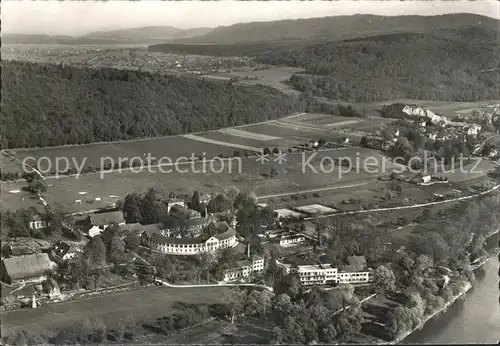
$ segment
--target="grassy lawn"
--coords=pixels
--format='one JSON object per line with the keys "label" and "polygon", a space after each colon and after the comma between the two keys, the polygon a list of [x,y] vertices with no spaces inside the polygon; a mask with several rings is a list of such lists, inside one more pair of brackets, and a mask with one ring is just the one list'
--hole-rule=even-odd
{"label": "grassy lawn", "polygon": [[52,331],[66,326],[85,318],[102,318],[105,324],[111,328],[115,327],[119,319],[125,317],[132,317],[137,321],[147,321],[167,315],[173,305],[178,302],[183,302],[195,304],[208,303],[221,303],[227,288],[222,287],[198,288],[171,288],[163,287],[150,287],[139,290],[94,297],[89,299],[76,300],[44,306],[36,309],[25,309],[7,312],[2,315],[2,331],[4,335],[22,330],[43,331]]}

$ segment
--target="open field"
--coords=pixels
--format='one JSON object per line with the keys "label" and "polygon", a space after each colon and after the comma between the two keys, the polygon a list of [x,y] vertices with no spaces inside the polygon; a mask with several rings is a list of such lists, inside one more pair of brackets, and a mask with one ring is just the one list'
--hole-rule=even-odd
{"label": "open field", "polygon": [[289,124],[282,124],[271,120],[263,123],[239,126],[237,127],[185,135],[102,143],[68,146],[26,149],[17,149],[9,150],[9,153],[21,160],[27,159],[29,164],[34,164],[35,159],[44,158],[40,163],[41,171],[49,169],[49,161],[53,169],[56,162],[60,157],[60,167],[63,171],[67,167],[64,158],[68,159],[71,166],[87,166],[92,165],[98,168],[112,160],[116,163],[120,157],[125,161],[135,158],[136,162],[142,161],[147,165],[146,158],[149,152],[155,158],[167,157],[174,161],[179,158],[194,155],[198,157],[203,155],[207,158],[212,158],[221,154],[226,157],[231,156],[235,150],[261,152],[264,147],[272,148],[277,147],[283,149],[312,140],[323,138],[330,140],[338,139],[341,135],[320,128],[308,127],[299,127]]}
{"label": "open field", "polygon": [[[112,158],[116,163],[119,158],[128,158],[139,157],[145,160],[148,152],[153,157],[169,157],[174,161],[180,157],[189,157],[193,152],[197,157],[205,153],[207,158],[211,158],[220,154],[227,156],[232,155],[234,149],[223,145],[209,144],[190,139],[180,136],[170,136],[159,138],[127,141],[123,141],[112,143],[99,143],[77,146],[68,146],[49,148],[13,150],[9,151],[21,160],[29,157],[33,157],[37,158],[46,157],[53,163],[59,158],[75,159],[78,164],[93,165],[100,167],[103,160],[105,164],[107,157]],[[46,168],[47,163],[42,161],[41,164],[43,168]],[[33,163],[33,160],[28,162]]]}
{"label": "open field", "polygon": [[[238,161],[224,161],[224,166],[214,163],[214,171],[207,163],[203,174],[203,163],[187,164],[180,169],[169,167],[151,167],[140,172],[125,171],[101,174],[88,174],[78,177],[63,177],[59,179],[48,179],[49,187],[46,197],[47,202],[67,212],[75,212],[79,210],[90,210],[102,207],[118,197],[122,198],[129,192],[143,192],[151,187],[172,191],[191,193],[195,190],[211,193],[217,193],[231,185],[247,190],[254,190],[257,195],[268,195],[308,189],[322,188],[353,183],[368,179],[375,179],[377,175],[360,170],[359,172],[343,173],[336,167],[324,172],[318,169],[316,173],[307,167],[303,170],[304,162],[314,155],[310,162],[316,168],[323,156],[330,158],[351,156],[353,159],[373,156],[386,161],[378,151],[362,148],[347,149],[316,152],[293,153],[286,156],[287,161],[280,164],[271,156],[267,162],[260,164],[253,158],[242,158]],[[2,208],[15,209],[25,206],[19,194],[1,194]],[[22,189],[27,183],[23,182],[12,183],[2,183],[2,188],[6,190]],[[278,175],[273,178],[268,177],[272,168],[276,169]],[[82,205],[74,205],[77,199],[82,201]],[[94,201],[96,197],[102,198],[99,202]],[[220,173],[216,173],[221,167],[224,168]]]}
{"label": "open field", "polygon": [[286,93],[297,94],[301,93],[291,88],[287,82],[293,74],[303,72],[303,68],[287,67],[273,67],[271,68],[252,70],[234,70],[226,72],[212,73],[210,74],[214,76],[235,77],[245,78],[244,80],[238,83],[247,84],[257,84],[269,86],[277,89]]}
{"label": "open field", "polygon": [[133,317],[136,321],[147,320],[164,316],[171,312],[171,306],[177,302],[183,302],[195,304],[206,303],[222,303],[224,294],[228,289],[223,287],[197,288],[171,288],[162,286],[157,288],[151,288],[95,297],[87,299],[76,300],[44,306],[36,309],[25,309],[6,312],[1,315],[2,332],[4,336],[20,330],[43,331],[58,329],[85,318],[102,318],[105,324],[111,328],[116,327],[117,322],[123,317]]}

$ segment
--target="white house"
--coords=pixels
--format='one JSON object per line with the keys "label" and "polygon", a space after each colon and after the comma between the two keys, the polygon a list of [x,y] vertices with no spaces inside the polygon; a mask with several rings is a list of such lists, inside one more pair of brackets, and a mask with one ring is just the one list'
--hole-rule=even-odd
{"label": "white house", "polygon": [[48,227],[48,223],[46,220],[42,220],[42,218],[38,215],[34,215],[33,219],[29,222],[29,228],[32,230],[36,230],[43,229],[47,227]]}
{"label": "white house", "polygon": [[224,271],[223,277],[223,281],[228,282],[244,278],[247,278],[253,274],[261,272],[264,270],[264,258],[259,256],[254,256],[250,259],[240,261],[236,261],[232,266]]}

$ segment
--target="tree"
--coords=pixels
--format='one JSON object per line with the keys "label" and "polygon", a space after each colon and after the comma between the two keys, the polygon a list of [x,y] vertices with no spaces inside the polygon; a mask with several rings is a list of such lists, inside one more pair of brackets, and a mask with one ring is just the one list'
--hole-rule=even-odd
{"label": "tree", "polygon": [[190,208],[201,212],[201,209],[200,196],[198,191],[194,191],[194,192],[191,198],[190,204]]}
{"label": "tree", "polygon": [[216,197],[210,200],[207,207],[210,212],[214,213],[223,212],[229,210],[230,210],[232,202],[223,194],[218,194]]}
{"label": "tree", "polygon": [[127,223],[135,223],[139,222],[142,218],[141,211],[141,206],[142,198],[137,193],[133,193],[127,195],[124,200],[122,209],[123,211],[124,217]]}
{"label": "tree", "polygon": [[103,274],[101,269],[94,269],[92,272],[91,277],[94,284],[94,288],[97,293],[97,291],[98,285]]}
{"label": "tree", "polygon": [[258,314],[261,318],[265,317],[269,308],[271,307],[272,293],[266,290],[262,290],[254,289],[249,293],[246,301],[245,310],[245,314],[254,315]]}
{"label": "tree", "polygon": [[393,271],[385,266],[381,265],[377,267],[374,273],[374,283],[376,291],[381,294],[386,293],[394,292],[396,287],[395,288],[395,283],[396,279]]}
{"label": "tree", "polygon": [[318,144],[321,148],[322,147],[326,144],[326,140],[324,138],[320,138],[318,142]]}
{"label": "tree", "polygon": [[130,233],[124,238],[125,248],[127,250],[135,252],[138,248],[140,244],[140,237],[135,234]]}
{"label": "tree", "polygon": [[272,152],[272,154],[277,155],[281,152],[280,151],[279,149],[275,147]]}
{"label": "tree", "polygon": [[263,155],[270,155],[271,153],[270,149],[267,147],[263,149]]}
{"label": "tree", "polygon": [[334,325],[333,324],[329,324],[321,328],[319,335],[319,340],[321,343],[328,344],[332,344],[336,343],[337,331]]}
{"label": "tree", "polygon": [[47,191],[47,185],[46,181],[38,177],[36,178],[35,178],[28,183],[28,190],[32,193],[36,194],[40,194],[43,193]]}
{"label": "tree", "polygon": [[118,225],[117,224],[113,224],[106,227],[106,228],[100,235],[104,244],[107,247],[105,248],[109,248],[112,238],[116,236],[117,233],[120,229]]}
{"label": "tree", "polygon": [[84,251],[90,256],[91,264],[99,266],[103,264],[105,260],[106,256],[106,247],[100,235],[97,235],[90,240],[86,247]]}
{"label": "tree", "polygon": [[225,300],[229,309],[229,314],[228,318],[230,323],[233,324],[236,316],[241,312],[244,306],[245,301],[246,297],[246,291],[235,288],[231,288],[225,295]]}

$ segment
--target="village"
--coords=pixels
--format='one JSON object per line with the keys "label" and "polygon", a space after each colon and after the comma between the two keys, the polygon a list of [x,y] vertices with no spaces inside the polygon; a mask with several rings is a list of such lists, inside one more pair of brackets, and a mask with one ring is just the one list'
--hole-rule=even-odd
{"label": "village", "polygon": [[[14,240],[2,245],[2,309],[8,309],[18,306],[46,304],[72,298],[67,284],[56,272],[84,254],[96,238],[104,238],[126,257],[132,255],[132,261],[115,262],[113,266],[129,266],[136,269],[148,263],[139,253],[145,256],[156,255],[184,258],[208,255],[220,257],[224,250],[229,258],[211,283],[262,283],[262,274],[269,258],[269,249],[281,249],[278,263],[288,272],[294,268],[299,272],[302,285],[366,284],[372,280],[372,269],[367,268],[364,256],[349,256],[345,264],[338,267],[319,261],[300,261],[288,262],[286,258],[318,246],[318,237],[312,225],[299,221],[306,216],[325,214],[334,210],[324,206],[315,204],[291,210],[284,208],[272,212],[262,203],[257,206],[259,213],[264,210],[269,216],[259,226],[259,253],[254,253],[253,245],[235,230],[239,228],[235,209],[208,214],[207,207],[209,200],[204,200],[201,211],[190,209],[185,200],[173,199],[168,202],[166,222],[153,224],[126,223],[122,210],[110,210],[73,218],[73,225],[64,220],[62,227],[71,228],[80,235],[78,241],[59,240],[52,243],[45,240]],[[50,222],[36,216],[29,224],[30,229],[37,231],[50,227]],[[100,280],[106,287],[104,269],[112,267],[103,263]],[[101,287],[96,280],[94,291]],[[131,276],[137,278],[139,270]]]}

